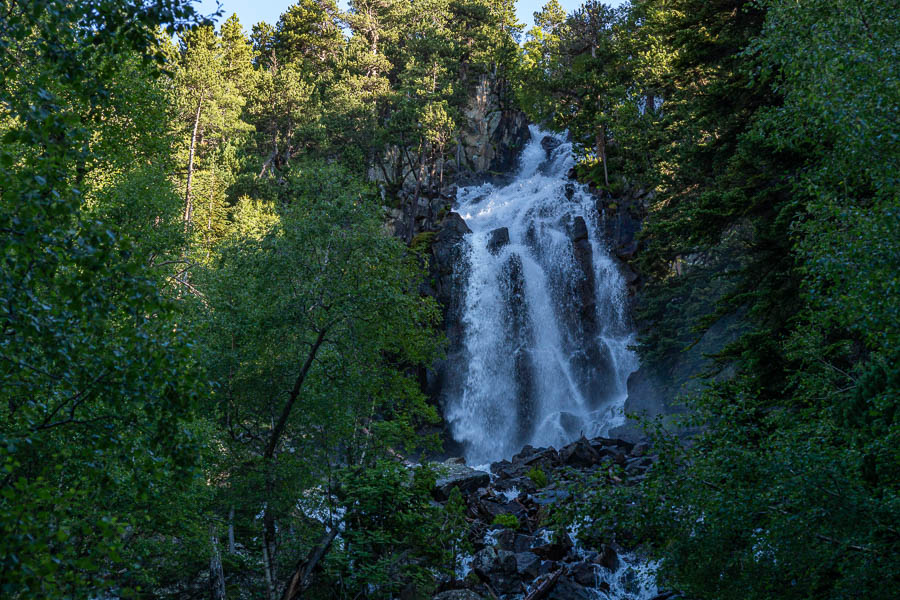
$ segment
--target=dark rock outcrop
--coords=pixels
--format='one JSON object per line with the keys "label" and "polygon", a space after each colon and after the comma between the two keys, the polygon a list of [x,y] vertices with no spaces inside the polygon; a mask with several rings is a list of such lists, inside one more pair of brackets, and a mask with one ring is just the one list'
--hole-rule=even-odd
{"label": "dark rock outcrop", "polygon": [[[465,274],[459,267],[465,263],[463,259],[465,248],[464,237],[472,232],[458,213],[451,212],[445,216],[433,238],[428,254],[428,277],[421,287],[421,293],[434,297],[441,306],[444,330],[449,342],[448,356],[437,363],[426,374],[424,387],[429,396],[438,400],[445,395],[459,394],[466,372],[459,366],[466,364],[462,346],[463,331],[462,320]],[[452,442],[447,434],[445,446],[452,448]]]}
{"label": "dark rock outcrop", "polygon": [[503,247],[507,246],[510,242],[509,230],[505,227],[501,227],[490,232],[487,247],[492,254],[498,254]]}
{"label": "dark rock outcrop", "polygon": [[488,473],[476,470],[455,462],[447,461],[440,466],[440,472],[432,494],[437,500],[444,501],[448,499],[453,488],[459,488],[462,493],[467,494],[474,493],[479,489],[487,486],[490,482],[490,477]]}
{"label": "dark rock outcrop", "polygon": [[521,578],[526,582],[531,581],[537,577],[541,572],[542,559],[532,552],[521,552],[516,554],[517,567],[517,571]]}
{"label": "dark rock outcrop", "polygon": [[549,600],[593,600],[594,596],[589,590],[569,577],[561,577],[546,598]]}
{"label": "dark rock outcrop", "polygon": [[518,564],[516,555],[508,551],[488,546],[475,554],[472,564],[472,569],[481,580],[489,584],[494,591],[500,594],[511,594],[521,591],[522,587],[521,580],[518,575]]}
{"label": "dark rock outcrop", "polygon": [[552,152],[554,150],[559,147],[562,143],[560,140],[553,136],[546,136],[542,138],[540,143],[542,148],[549,156]]}
{"label": "dark rock outcrop", "polygon": [[[514,358],[518,404],[517,409],[518,437],[520,442],[530,438],[535,425],[536,385],[535,377],[537,371],[531,354],[528,349],[533,347],[533,333],[528,315],[528,307],[526,303],[524,269],[521,256],[515,253],[510,255],[503,267],[501,293],[504,297],[504,306],[508,307],[507,314],[499,316],[509,321],[505,329],[508,333],[507,347],[516,348]],[[500,240],[505,236],[508,241],[508,230],[501,228],[494,231]]]}
{"label": "dark rock outcrop", "polygon": [[582,437],[574,443],[567,446],[562,449],[559,454],[560,458],[564,464],[574,467],[585,468],[600,463],[601,456],[590,444],[586,438]]}

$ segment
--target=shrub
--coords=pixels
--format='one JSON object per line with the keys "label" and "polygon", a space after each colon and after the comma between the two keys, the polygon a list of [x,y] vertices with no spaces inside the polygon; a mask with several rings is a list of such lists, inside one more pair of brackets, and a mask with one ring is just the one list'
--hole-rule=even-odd
{"label": "shrub", "polygon": [[493,525],[497,525],[514,530],[517,530],[520,526],[519,520],[515,515],[511,514],[500,514],[496,515],[492,523]]}
{"label": "shrub", "polygon": [[540,488],[546,487],[548,483],[548,478],[546,474],[543,470],[538,467],[534,467],[528,471],[526,475],[530,478],[535,485]]}

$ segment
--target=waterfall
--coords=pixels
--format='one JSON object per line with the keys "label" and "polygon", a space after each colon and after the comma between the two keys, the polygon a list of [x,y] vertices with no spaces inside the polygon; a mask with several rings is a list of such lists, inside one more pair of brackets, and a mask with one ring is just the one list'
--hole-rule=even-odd
{"label": "waterfall", "polygon": [[482,184],[458,189],[455,208],[472,231],[463,240],[460,310],[462,335],[459,358],[453,366],[458,383],[445,402],[445,414],[455,439],[463,445],[468,462],[478,464],[509,457],[526,445],[558,447],[582,435],[597,436],[624,422],[623,409],[627,376],[637,368],[637,358],[628,346],[634,341],[627,317],[625,284],[603,238],[595,200],[582,185],[572,183],[566,176],[574,164],[571,145],[563,135],[549,134],[532,125],[530,141],[523,150],[517,174],[509,185]]}

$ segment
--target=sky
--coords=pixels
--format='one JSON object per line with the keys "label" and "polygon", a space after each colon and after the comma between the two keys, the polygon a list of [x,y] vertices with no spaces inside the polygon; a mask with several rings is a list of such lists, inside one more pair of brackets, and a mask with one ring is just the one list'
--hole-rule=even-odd
{"label": "sky", "polygon": [[[233,13],[237,14],[245,30],[249,32],[251,26],[260,21],[265,21],[271,24],[275,24],[279,16],[289,6],[294,3],[294,0],[219,0],[223,9],[223,20]],[[533,24],[533,13],[539,10],[546,0],[518,0],[517,11],[520,21],[527,23],[526,32]],[[217,0],[200,0],[196,5],[203,14],[210,14],[216,10]],[[566,10],[570,11],[579,6],[583,0],[560,0]],[[606,0],[606,3],[616,6],[623,4],[625,0]],[[341,6],[346,8],[346,0],[338,0]]]}

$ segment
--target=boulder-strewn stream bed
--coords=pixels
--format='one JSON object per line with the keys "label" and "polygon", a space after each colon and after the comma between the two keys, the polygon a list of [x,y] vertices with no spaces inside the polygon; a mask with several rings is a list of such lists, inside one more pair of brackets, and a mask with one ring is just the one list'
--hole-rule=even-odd
{"label": "boulder-strewn stream bed", "polygon": [[442,584],[435,600],[523,599],[530,600],[667,600],[676,598],[675,593],[657,590],[652,574],[653,565],[642,559],[638,553],[612,542],[594,547],[584,547],[577,538],[577,524],[555,530],[547,520],[551,510],[572,501],[568,483],[580,477],[595,476],[605,477],[614,484],[639,485],[656,459],[647,444],[602,437],[589,439],[582,438],[560,449],[526,447],[511,459],[473,468],[465,465],[463,459],[451,458],[439,466],[440,475],[433,493],[436,501],[445,503],[454,488],[459,488],[465,503],[470,539],[475,553],[463,558],[455,578]]}

